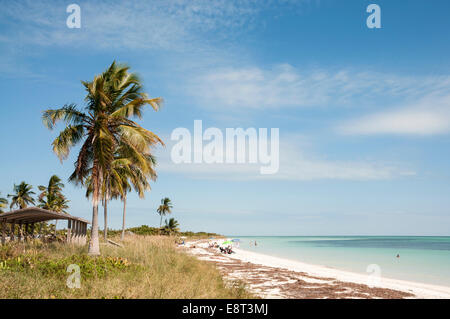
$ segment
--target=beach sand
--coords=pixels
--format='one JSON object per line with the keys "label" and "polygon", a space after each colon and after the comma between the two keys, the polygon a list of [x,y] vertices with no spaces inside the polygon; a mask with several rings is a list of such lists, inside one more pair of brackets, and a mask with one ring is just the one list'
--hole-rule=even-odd
{"label": "beach sand", "polygon": [[336,269],[323,266],[309,264],[234,248],[235,254],[221,254],[218,249],[208,247],[208,240],[189,241],[182,247],[189,253],[200,259],[215,263],[228,283],[245,282],[249,291],[262,298],[302,299],[341,298],[377,298],[394,299],[405,298],[434,299],[450,299],[450,287],[432,285],[400,280],[376,277]]}

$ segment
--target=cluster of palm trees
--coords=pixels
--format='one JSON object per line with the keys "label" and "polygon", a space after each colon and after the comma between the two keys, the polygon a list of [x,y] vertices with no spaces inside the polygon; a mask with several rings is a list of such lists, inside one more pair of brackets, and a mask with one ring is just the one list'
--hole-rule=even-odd
{"label": "cluster of palm trees", "polygon": [[136,74],[128,72],[130,67],[113,62],[109,68],[89,82],[82,82],[86,92],[84,109],[79,109],[73,104],[65,105],[58,109],[50,109],[43,112],[43,123],[50,129],[54,129],[56,123],[61,121],[65,123],[65,127],[52,143],[54,153],[58,156],[61,161],[67,158],[71,149],[76,145],[81,144],[75,163],[75,168],[69,180],[86,188],[86,196],[92,197],[93,209],[91,236],[89,247],[89,254],[94,255],[100,254],[98,232],[98,206],[101,201],[104,207],[105,225],[105,239],[107,235],[107,207],[109,200],[118,199],[124,201],[123,216],[122,239],[125,231],[126,205],[127,195],[133,188],[142,199],[146,190],[150,189],[149,181],[155,180],[157,176],[155,169],[156,161],[152,153],[152,148],[159,144],[164,145],[161,139],[154,133],[145,129],[132,120],[133,117],[141,118],[144,106],[149,104],[155,111],[159,109],[161,102],[160,98],[151,99],[143,91],[142,83]]}
{"label": "cluster of palm trees", "polygon": [[172,211],[173,206],[171,201],[168,197],[164,197],[166,198],[161,199],[161,203],[159,207],[157,208],[157,212],[160,216],[160,229],[170,234],[179,230],[179,223],[174,218],[170,218],[169,221],[165,220],[165,225],[166,226],[162,227],[162,220],[163,216],[165,216],[171,213]]}
{"label": "cluster of palm trees", "polygon": [[[57,175],[53,175],[49,180],[47,186],[42,185],[38,186],[40,192],[37,199],[38,207],[60,213],[67,213],[68,205],[69,202],[62,192],[64,185],[61,180]],[[30,205],[35,205],[36,201],[33,196],[36,194],[33,190],[33,186],[24,181],[13,187],[13,194],[8,194],[7,197],[11,198],[10,211],[14,208],[18,209],[22,209],[26,208]],[[0,198],[0,213],[3,213],[8,206],[8,200],[5,198]],[[56,231],[56,220],[55,222],[55,233]]]}
{"label": "cluster of palm trees", "polygon": [[166,198],[161,199],[161,205],[157,208],[157,212],[160,216],[160,229],[162,225],[162,220],[163,216],[170,214],[172,211],[173,206],[171,201],[168,197],[164,197]]}
{"label": "cluster of palm trees", "polygon": [[[40,185],[38,188],[41,192],[38,198],[39,202],[39,207],[52,211],[59,213],[67,213],[68,206],[69,200],[63,195],[62,190],[64,187],[64,185],[59,177],[54,175],[50,178],[47,186]],[[56,235],[57,220],[55,220],[55,233]]]}

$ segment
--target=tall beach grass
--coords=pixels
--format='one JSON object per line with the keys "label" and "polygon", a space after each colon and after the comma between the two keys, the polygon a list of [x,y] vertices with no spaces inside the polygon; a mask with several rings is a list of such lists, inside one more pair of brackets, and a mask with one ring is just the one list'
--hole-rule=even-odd
{"label": "tall beach grass", "polygon": [[[203,298],[248,298],[252,297],[240,283],[225,283],[217,269],[211,264],[199,260],[176,249],[174,238],[163,236],[141,236],[135,235],[126,237],[121,247],[102,244],[102,257],[90,257],[86,255],[87,248],[57,243],[43,244],[39,242],[8,244],[0,248],[0,298],[186,298],[190,299]],[[69,288],[66,283],[69,274],[66,270],[69,264],[77,264],[81,270],[81,288]]]}

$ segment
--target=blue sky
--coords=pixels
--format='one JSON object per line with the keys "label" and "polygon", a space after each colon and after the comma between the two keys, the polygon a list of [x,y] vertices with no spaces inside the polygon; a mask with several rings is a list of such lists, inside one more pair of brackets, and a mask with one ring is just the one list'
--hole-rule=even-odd
{"label": "blue sky", "polygon": [[[141,124],[164,138],[168,146],[157,151],[159,178],[143,201],[130,195],[128,225],[158,225],[156,209],[161,198],[166,195],[174,201],[174,216],[184,229],[244,235],[450,235],[450,146],[450,80],[449,1],[442,0],[381,1],[348,0],[222,1],[195,0],[159,1],[1,1],[0,21],[1,149],[0,189],[2,196],[11,193],[13,185],[24,180],[34,186],[45,184],[53,173],[67,179],[73,167],[75,151],[62,165],[49,147],[56,133],[46,130],[41,122],[41,111],[73,102],[83,106],[84,91],[79,81],[92,79],[114,60],[128,63],[143,79],[146,91],[152,96],[162,96],[166,102],[160,112],[147,111]],[[206,165],[177,166],[170,161],[170,134],[177,126],[192,129],[195,119],[202,119],[204,127],[280,128],[280,171],[263,179],[251,165],[238,169],[226,165],[212,169]],[[70,213],[91,219],[91,207],[83,190],[67,183],[66,188],[71,204]],[[66,6],[76,2],[81,8],[81,29],[69,29],[66,25]],[[381,7],[382,29],[368,29],[366,8],[372,2]],[[111,227],[121,226],[121,202],[110,204]]]}

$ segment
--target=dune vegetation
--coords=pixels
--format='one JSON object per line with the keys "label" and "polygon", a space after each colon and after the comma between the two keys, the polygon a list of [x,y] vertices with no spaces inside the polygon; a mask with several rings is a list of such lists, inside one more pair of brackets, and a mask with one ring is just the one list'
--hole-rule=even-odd
{"label": "dune vegetation", "polygon": [[[241,282],[226,283],[216,268],[211,264],[199,260],[177,249],[174,237],[131,235],[124,238],[123,247],[102,244],[102,256],[94,257],[87,255],[85,247],[61,244],[56,242],[47,244],[37,241],[26,243],[16,243],[0,247],[0,298],[186,298],[190,299],[203,298],[251,298]],[[72,263],[80,268],[80,288],[69,288],[67,281],[72,274],[66,271]]]}

